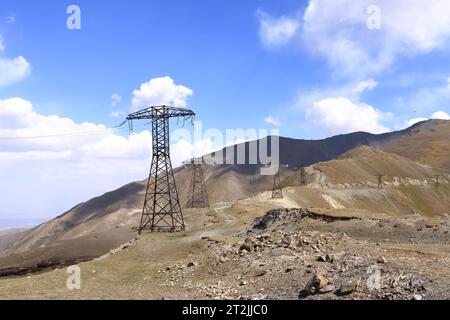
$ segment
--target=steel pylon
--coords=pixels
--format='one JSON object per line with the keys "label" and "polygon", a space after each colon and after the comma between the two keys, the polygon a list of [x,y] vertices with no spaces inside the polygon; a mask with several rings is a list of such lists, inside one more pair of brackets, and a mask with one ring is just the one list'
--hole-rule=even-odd
{"label": "steel pylon", "polygon": [[282,189],[280,176],[279,172],[279,168],[274,176],[274,180],[272,194],[272,199],[282,199],[283,197],[283,193]]}
{"label": "steel pylon", "polygon": [[132,129],[132,120],[152,119],[152,159],[142,214],[138,231],[140,235],[143,230],[154,232],[160,231],[163,232],[175,232],[185,230],[185,226],[170,158],[169,129],[169,119],[173,117],[181,117],[186,118],[195,116],[194,112],[190,110],[165,106],[154,106],[129,115],[127,118]]}
{"label": "steel pylon", "polygon": [[300,167],[299,172],[299,182],[300,186],[305,186],[307,185],[306,176],[306,171],[305,167]]}
{"label": "steel pylon", "polygon": [[192,166],[192,175],[190,183],[190,187],[186,207],[189,208],[209,208],[209,203],[207,191],[203,173],[203,168],[202,163],[195,163],[193,158],[191,162]]}
{"label": "steel pylon", "polygon": [[377,174],[378,181],[377,188],[379,189],[383,189],[383,185],[384,185],[383,181],[384,175],[382,174]]}

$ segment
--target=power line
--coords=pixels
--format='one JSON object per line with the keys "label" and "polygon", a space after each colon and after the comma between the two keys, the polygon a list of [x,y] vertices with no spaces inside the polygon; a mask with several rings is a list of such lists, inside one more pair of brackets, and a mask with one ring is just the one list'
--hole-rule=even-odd
{"label": "power line", "polygon": [[96,131],[91,131],[93,132],[85,131],[87,132],[82,132],[64,133],[51,135],[31,136],[26,136],[8,137],[4,137],[0,136],[0,140],[29,140],[38,139],[57,138],[66,138],[77,137],[101,135],[109,135],[109,133],[103,132],[105,133],[101,133]]}
{"label": "power line", "polygon": [[[45,135],[29,136],[0,136],[0,140],[29,140],[44,139],[67,138],[77,137],[94,136],[106,136],[112,133],[110,132],[99,132],[99,130],[93,131],[95,130],[87,131],[82,131],[65,133],[61,133]],[[123,129],[130,130],[122,126],[128,122],[126,120],[120,124],[116,126],[110,127],[105,127],[105,129],[113,129],[114,131]],[[141,125],[138,127],[143,127],[146,125]]]}

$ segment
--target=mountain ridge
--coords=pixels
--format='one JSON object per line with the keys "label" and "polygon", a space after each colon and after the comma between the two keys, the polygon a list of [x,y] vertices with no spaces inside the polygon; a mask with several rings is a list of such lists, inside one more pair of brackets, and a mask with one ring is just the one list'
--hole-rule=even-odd
{"label": "mountain ridge", "polygon": [[[7,243],[0,241],[0,250],[5,258],[0,258],[0,268],[8,262],[7,257],[12,254],[37,251],[42,252],[45,248],[49,251],[61,252],[60,246],[70,246],[71,242],[76,243],[79,253],[82,246],[86,256],[97,256],[103,254],[102,250],[114,248],[118,243],[132,239],[136,235],[133,229],[138,223],[145,194],[146,180],[131,183],[79,204],[52,220],[17,235]],[[338,161],[343,161],[342,157],[351,157],[352,151],[359,154],[358,149],[362,146],[380,150],[377,156],[390,163],[400,163],[395,166],[400,169],[403,162],[415,168],[437,163],[446,166],[445,158],[450,148],[450,121],[431,120],[426,122],[422,122],[404,130],[378,135],[362,132],[340,135],[320,140],[306,140],[280,137],[280,162],[289,166],[280,168],[283,180],[295,173],[294,168],[300,165],[318,167]],[[264,193],[272,188],[273,176],[259,176],[259,170],[263,165],[227,165],[205,166],[205,178],[211,204],[236,201]],[[432,158],[422,157],[420,153],[410,155],[413,159],[406,157],[410,149],[403,146],[419,143],[426,149],[434,147],[434,141],[444,141],[447,137],[447,145],[439,149],[444,159],[440,159],[438,153],[434,153]],[[175,176],[182,206],[187,196],[191,172],[189,166],[175,168]],[[364,173],[364,179],[376,184],[376,177]],[[218,151],[227,156],[231,147],[237,150],[238,144]],[[100,251],[91,248],[93,239],[99,243]],[[245,142],[246,151],[252,143],[261,144],[261,140]],[[419,169],[415,169],[410,173],[418,175],[410,178],[423,178],[423,174],[415,173]],[[339,184],[356,181],[339,181],[339,175],[332,183]],[[305,193],[318,193],[316,189],[309,188]],[[431,163],[417,163],[417,159],[429,161]],[[351,172],[353,167],[347,165],[345,170]],[[323,199],[316,204],[324,205]],[[436,139],[429,138],[435,134]],[[427,195],[425,201],[431,198]]]}

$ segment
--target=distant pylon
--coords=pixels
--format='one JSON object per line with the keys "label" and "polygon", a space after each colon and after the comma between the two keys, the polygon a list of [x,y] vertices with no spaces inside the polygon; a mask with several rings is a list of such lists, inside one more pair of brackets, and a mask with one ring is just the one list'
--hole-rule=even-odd
{"label": "distant pylon", "polygon": [[202,164],[204,163],[202,158],[202,163],[198,164],[192,159],[191,163],[193,168],[192,170],[192,174],[187,204],[187,208],[209,208],[209,203],[208,196],[204,179]]}
{"label": "distant pylon", "polygon": [[150,119],[152,123],[152,161],[141,219],[138,231],[139,235],[143,230],[156,231],[175,232],[185,230],[185,226],[170,158],[169,127],[169,119],[175,117],[192,118],[196,114],[191,110],[166,106],[153,106],[146,109],[130,114],[127,118],[131,130],[133,120],[137,120]]}
{"label": "distant pylon", "polygon": [[377,174],[378,180],[378,189],[383,189],[383,179],[384,175],[382,174]]}
{"label": "distant pylon", "polygon": [[272,199],[282,199],[283,197],[283,193],[282,189],[280,176],[279,172],[279,168],[278,166],[276,174],[274,176],[274,180],[272,194]]}
{"label": "distant pylon", "polygon": [[251,194],[252,197],[256,195],[256,179],[255,174],[252,174],[250,178],[250,182]]}
{"label": "distant pylon", "polygon": [[305,167],[300,167],[300,174],[299,172],[300,176],[300,184],[301,186],[305,186],[307,184],[306,181],[306,171]]}

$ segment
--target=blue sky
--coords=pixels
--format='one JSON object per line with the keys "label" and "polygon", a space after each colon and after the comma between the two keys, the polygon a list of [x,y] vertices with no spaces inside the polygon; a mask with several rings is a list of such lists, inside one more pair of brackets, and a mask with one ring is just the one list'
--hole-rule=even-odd
{"label": "blue sky", "polygon": [[[131,138],[126,130],[113,131],[108,128],[121,122],[126,114],[151,103],[170,103],[193,108],[205,128],[228,129],[278,129],[283,136],[312,139],[360,130],[378,133],[401,129],[419,120],[430,118],[448,118],[450,97],[450,4],[446,1],[379,1],[321,0],[299,1],[228,0],[112,1],[41,1],[2,0],[0,4],[0,137],[16,137],[96,132],[92,137],[16,141],[0,140],[0,220],[16,216],[49,218],[80,202],[136,179],[144,178],[148,170],[150,135],[143,129]],[[205,141],[173,141],[175,162],[181,163],[194,148],[200,154],[217,147]],[[66,25],[68,5],[76,4],[81,9],[81,30],[69,30]],[[24,204],[19,196],[22,190],[33,192],[32,201]]]}
{"label": "blue sky", "polygon": [[248,118],[253,117],[252,126],[259,127],[263,125],[265,114],[274,108],[282,108],[297,91],[299,86],[310,81],[311,75],[317,72],[313,66],[301,63],[302,53],[294,51],[274,55],[262,50],[258,36],[258,21],[254,13],[260,5],[275,11],[294,10],[299,6],[293,1],[276,5],[269,1],[195,1],[78,1],[82,14],[82,30],[70,31],[65,26],[67,17],[65,10],[71,1],[2,1],[1,10],[4,19],[11,14],[17,18],[13,25],[2,25],[1,30],[10,56],[24,55],[32,66],[32,75],[18,85],[2,88],[2,96],[20,96],[32,100],[42,114],[56,114],[69,117],[79,122],[88,121],[113,125],[118,121],[109,117],[112,93],[117,91],[123,98],[123,106],[129,103],[132,91],[143,82],[155,77],[169,76],[179,83],[191,88],[195,92],[189,103],[208,126],[219,128],[248,127]]}

